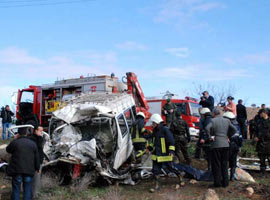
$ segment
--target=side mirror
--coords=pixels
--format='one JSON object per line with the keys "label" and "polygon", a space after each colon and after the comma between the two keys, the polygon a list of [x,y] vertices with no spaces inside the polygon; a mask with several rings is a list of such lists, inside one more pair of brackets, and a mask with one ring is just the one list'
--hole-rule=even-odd
{"label": "side mirror", "polygon": [[17,105],[17,96],[18,92],[14,92],[11,97],[11,100],[14,105]]}

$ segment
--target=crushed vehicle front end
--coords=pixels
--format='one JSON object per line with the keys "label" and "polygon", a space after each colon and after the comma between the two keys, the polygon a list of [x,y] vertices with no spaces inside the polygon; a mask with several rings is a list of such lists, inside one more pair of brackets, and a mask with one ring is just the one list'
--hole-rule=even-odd
{"label": "crushed vehicle front end", "polygon": [[51,140],[46,143],[44,147],[44,152],[48,161],[43,166],[43,173],[52,173],[59,178],[60,183],[66,184],[73,180],[86,175],[92,177],[88,184],[93,184],[97,183],[99,178],[101,178],[109,183],[116,181],[122,182],[128,184],[134,184],[131,177],[131,164],[133,147],[130,132],[130,127],[133,123],[136,109],[134,101],[131,95],[125,94],[114,94],[97,93],[93,94],[85,94],[70,100],[65,107],[54,112],[51,122],[55,128],[50,134]]}

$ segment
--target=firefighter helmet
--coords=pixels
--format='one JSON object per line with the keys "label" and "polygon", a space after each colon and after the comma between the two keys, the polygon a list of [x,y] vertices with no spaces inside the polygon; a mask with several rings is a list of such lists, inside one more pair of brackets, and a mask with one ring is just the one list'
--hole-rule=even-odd
{"label": "firefighter helmet", "polygon": [[155,122],[153,123],[160,124],[162,121],[163,123],[163,120],[159,114],[153,114],[149,120],[151,122]]}
{"label": "firefighter helmet", "polygon": [[145,114],[143,112],[139,112],[138,111],[137,116],[141,116],[141,117],[145,118]]}
{"label": "firefighter helmet", "polygon": [[227,111],[229,112],[225,112],[223,115],[223,117],[230,119],[235,119],[235,115],[231,112]]}
{"label": "firefighter helmet", "polygon": [[211,113],[210,109],[206,107],[205,107],[200,110],[200,114],[205,115],[203,114],[210,113]]}

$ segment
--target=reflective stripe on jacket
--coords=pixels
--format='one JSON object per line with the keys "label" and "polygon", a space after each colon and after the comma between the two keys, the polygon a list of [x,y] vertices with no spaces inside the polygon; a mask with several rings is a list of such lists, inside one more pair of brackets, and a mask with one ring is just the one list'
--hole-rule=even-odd
{"label": "reflective stripe on jacket", "polygon": [[169,129],[161,124],[153,130],[153,145],[152,160],[159,162],[169,162],[173,160],[173,157],[169,154],[172,153],[175,151],[175,141],[173,135]]}

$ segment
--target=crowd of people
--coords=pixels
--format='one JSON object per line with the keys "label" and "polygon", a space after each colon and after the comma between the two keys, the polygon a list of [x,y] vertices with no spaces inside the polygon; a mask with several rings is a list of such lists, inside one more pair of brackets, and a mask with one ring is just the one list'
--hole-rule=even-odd
{"label": "crowd of people", "polygon": [[[208,91],[203,91],[200,103],[200,127],[199,138],[196,145],[195,159],[200,159],[203,150],[208,166],[208,170],[212,172],[214,183],[208,187],[228,187],[229,181],[234,181],[235,173],[237,165],[237,157],[244,140],[248,139],[248,126],[249,124],[250,139],[254,140],[260,161],[260,168],[262,173],[265,174],[266,165],[264,160],[270,158],[270,125],[269,110],[262,106],[255,118],[248,122],[247,117],[247,111],[241,99],[238,100],[238,104],[236,105],[232,96],[227,96],[227,103],[219,107],[214,107],[214,98],[210,95]],[[187,123],[181,119],[181,113],[171,99],[167,99],[167,103],[163,106],[162,115],[166,118],[163,120],[161,115],[157,114],[153,114],[150,119],[153,131],[150,135],[143,126],[145,117],[139,114],[140,122],[140,127],[137,121],[133,124],[133,139],[136,131],[137,138],[141,138],[142,143],[138,150],[135,145],[135,152],[141,152],[152,153],[153,167],[152,171],[154,175],[155,182],[155,187],[149,191],[154,192],[160,190],[160,174],[165,172],[166,170],[177,175],[179,179],[179,183],[175,186],[178,188],[184,185],[182,173],[173,166],[177,157],[180,162],[180,153],[182,152],[186,164],[191,164],[191,160],[187,150],[187,145],[191,140]],[[230,169],[230,177],[228,174],[228,166]]]}
{"label": "crowd of people", "polygon": [[[227,187],[229,184],[229,180],[233,181],[235,172],[237,165],[237,156],[242,145],[243,139],[247,139],[247,112],[242,100],[238,100],[237,106],[233,101],[235,99],[231,96],[227,96],[227,104],[222,107],[214,107],[214,98],[207,91],[203,91],[200,103],[200,130],[198,140],[196,144],[195,159],[200,159],[202,151],[208,164],[208,171],[212,172],[214,183],[209,187]],[[185,164],[190,165],[191,159],[188,150],[188,144],[191,140],[189,129],[187,122],[182,119],[182,113],[170,99],[167,99],[167,103],[163,107],[162,114],[165,118],[164,121],[161,115],[153,113],[149,120],[152,124],[152,130],[150,131],[145,128],[145,115],[141,112],[137,113],[136,119],[130,130],[135,153],[134,155],[137,163],[142,162],[144,155],[151,153],[153,164],[152,170],[155,183],[154,187],[149,190],[152,192],[159,191],[161,186],[160,175],[172,173],[176,174],[178,178],[178,183],[176,189],[184,186],[183,173],[174,166],[177,159],[181,163],[181,152],[185,160]],[[15,200],[20,199],[21,184],[23,184],[24,199],[37,198],[40,188],[40,175],[41,167],[44,158],[43,147],[42,126],[35,125],[34,129],[24,128],[19,128],[18,133],[6,148],[7,152],[13,154],[6,173],[12,177],[12,195],[11,199]],[[266,169],[266,165],[265,160],[270,158],[270,124],[269,111],[263,104],[257,115],[249,123],[250,139],[253,139],[260,159],[260,168],[264,176]],[[3,129],[2,140],[6,139],[6,130],[11,124],[13,114],[8,105],[1,110],[2,125]],[[228,174],[228,166],[230,169],[230,178]],[[10,139],[12,135],[8,134],[7,138]]]}

